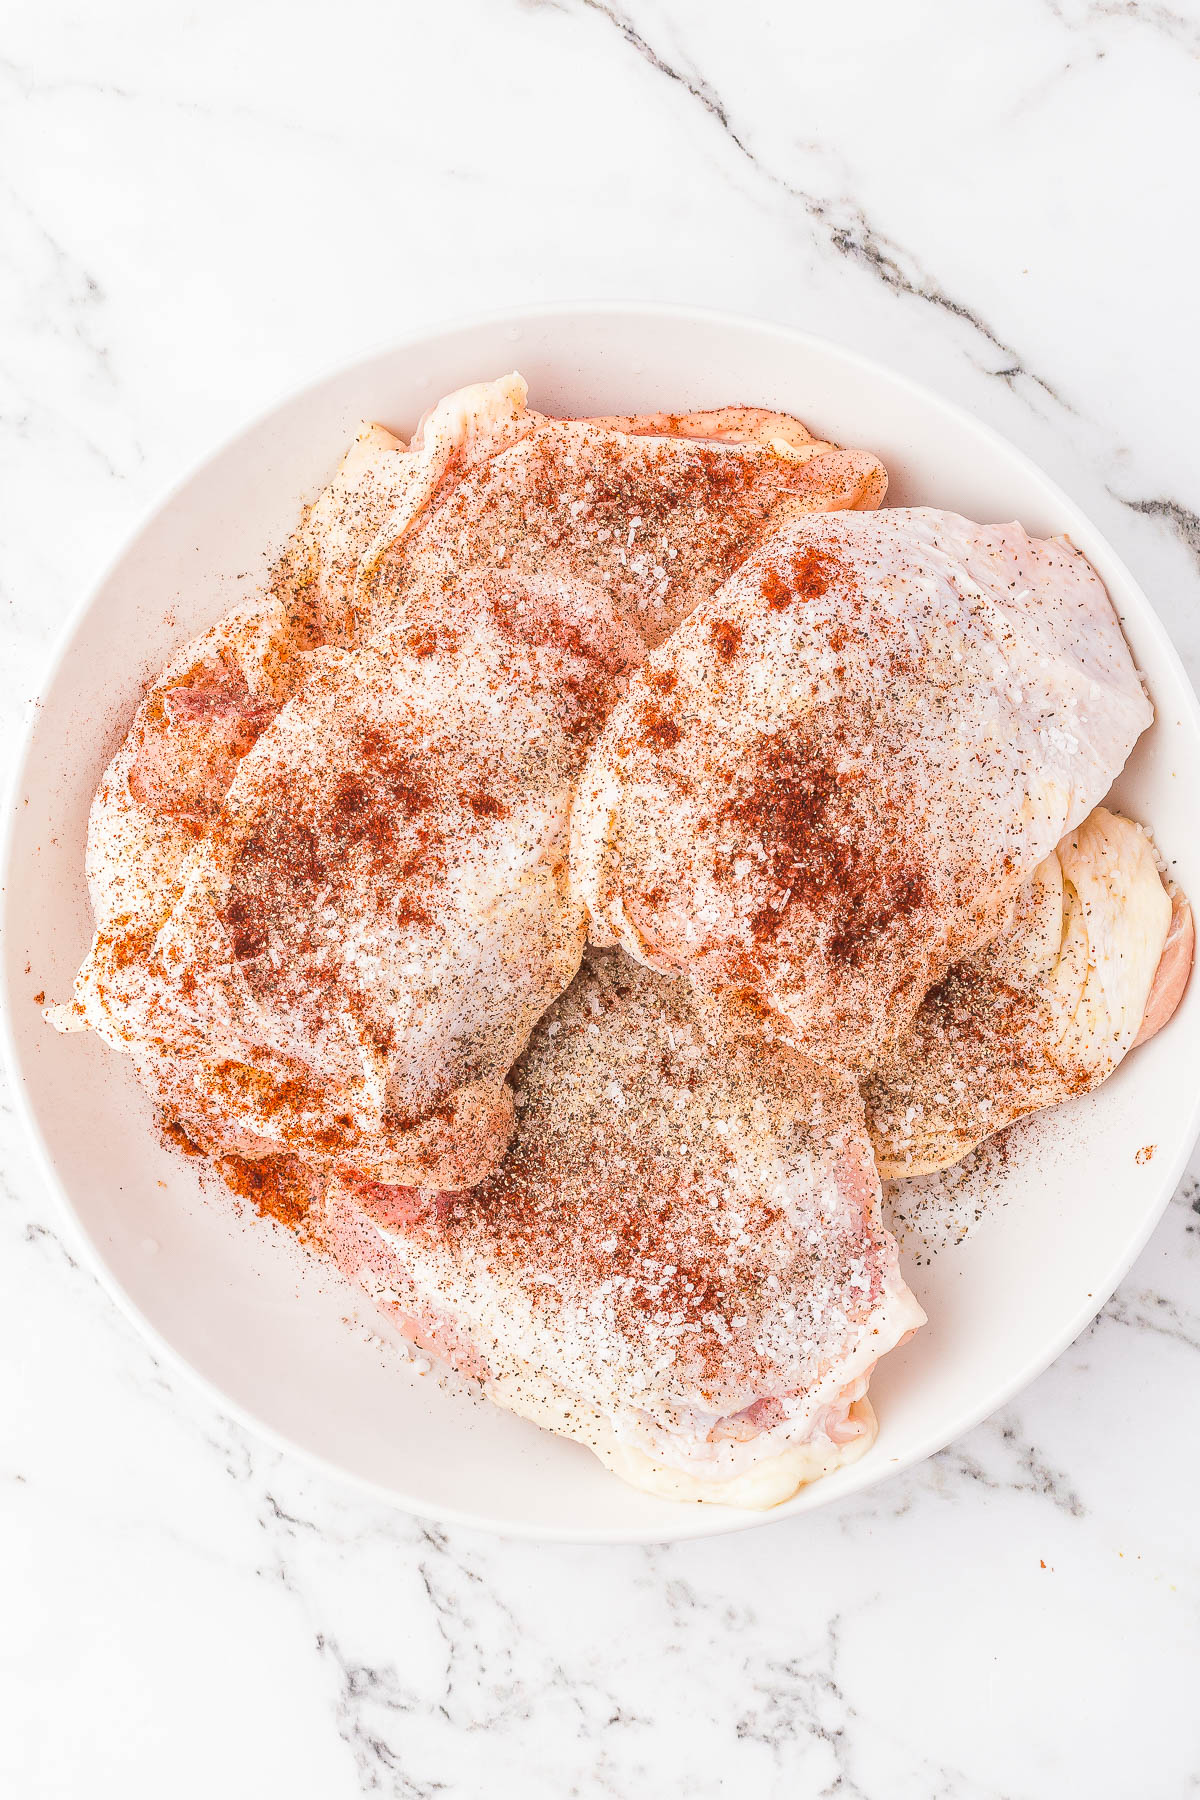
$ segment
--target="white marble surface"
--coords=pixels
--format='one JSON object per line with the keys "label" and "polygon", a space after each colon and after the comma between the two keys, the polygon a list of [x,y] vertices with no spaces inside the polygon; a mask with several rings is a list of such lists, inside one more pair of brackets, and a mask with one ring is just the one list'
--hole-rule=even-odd
{"label": "white marble surface", "polygon": [[[1095,515],[1145,582],[1195,675],[1200,671],[1200,475],[1194,450],[1195,172],[1200,165],[1200,9],[1195,0],[917,0],[833,6],[718,0],[543,0],[216,1],[188,10],[133,0],[7,9],[0,59],[0,697],[10,746],[65,610],[150,499],[209,445],[292,383],[423,321],[529,299],[616,295],[699,301],[788,320],[863,348],[962,401],[1024,446]],[[869,1800],[1175,1800],[1200,1786],[1196,1384],[1200,1373],[1200,1186],[1195,1167],[1134,1271],[1092,1329],[1014,1405],[927,1465],[840,1509],[740,1537],[665,1549],[534,1548],[423,1527],[264,1448],[165,1371],[78,1266],[7,1110],[0,1117],[0,1791],[15,1796],[204,1797],[790,1795]]]}

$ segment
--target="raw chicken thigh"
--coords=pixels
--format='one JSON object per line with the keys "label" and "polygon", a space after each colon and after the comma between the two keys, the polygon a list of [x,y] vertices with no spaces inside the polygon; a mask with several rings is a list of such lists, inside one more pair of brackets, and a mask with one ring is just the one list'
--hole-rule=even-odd
{"label": "raw chicken thigh", "polygon": [[894,1242],[880,1221],[880,1192],[857,1090],[846,1076],[821,1074],[782,1051],[775,1056],[714,1040],[684,981],[656,977],[615,952],[591,952],[573,986],[540,1022],[515,1073],[519,1106],[517,1132],[501,1168],[471,1193],[437,1195],[364,1183],[336,1182],[327,1199],[327,1236],[335,1257],[410,1337],[482,1382],[489,1399],[579,1440],[628,1482],[670,1497],[766,1507],[867,1449],[876,1431],[865,1388],[875,1362],[925,1320],[899,1272]]}
{"label": "raw chicken thigh", "polygon": [[[1149,1017],[1159,1029],[1179,999],[1191,959],[1191,912],[1181,900],[1173,907],[1158,872],[1152,845],[1140,827],[1100,806],[1036,868],[1018,897],[1012,925],[991,943],[955,967],[925,999],[911,1026],[863,1084],[880,1175],[892,1177],[924,1174],[961,1160],[984,1138],[1024,1116],[1100,1085],[1139,1038]],[[1175,935],[1170,956],[1164,954],[1173,920]]]}
{"label": "raw chicken thigh", "polygon": [[517,630],[505,595],[479,580],[417,608],[353,653],[328,652],[301,692],[244,758],[216,823],[192,858],[183,892],[144,960],[110,970],[101,994],[108,1016],[129,1026],[139,1067],[152,1060],[159,1092],[200,1142],[251,1155],[257,1145],[342,1162],[378,1180],[469,1184],[498,1158],[512,1128],[512,1098],[504,1079],[539,1013],[572,979],[583,947],[583,914],[568,896],[566,840],[570,793],[589,740],[641,648],[609,620],[574,609],[571,635],[563,632],[554,593],[538,608],[528,593]]}
{"label": "raw chicken thigh", "polygon": [[[761,541],[791,520],[811,513],[877,507],[886,492],[886,475],[875,456],[812,440],[795,420],[786,436],[778,414],[741,416],[752,409],[734,408],[703,417],[715,437],[653,435],[645,428],[659,420],[632,420],[632,434],[590,421],[546,421],[444,494],[415,532],[378,561],[364,588],[376,617],[403,608],[411,599],[484,572],[500,577],[516,596],[527,583],[600,591],[613,611],[638,631],[649,649],[659,645]],[[759,429],[762,416],[774,421],[770,443],[737,439],[736,428]]]}
{"label": "raw chicken thigh", "polygon": [[573,815],[572,875],[589,912],[592,941],[618,944],[655,969],[684,972],[725,1011],[821,1060],[865,1068],[904,1030],[930,986],[1004,924],[1011,899],[1041,861],[1102,797],[1152,715],[1105,591],[1090,565],[1065,543],[1032,541],[1018,525],[983,526],[929,509],[800,518],[773,535],[645,663],[599,737],[580,782]]}
{"label": "raw chicken thigh", "polygon": [[212,827],[241,759],[309,674],[311,651],[328,641],[347,642],[356,616],[360,574],[378,548],[400,540],[440,487],[532,427],[538,416],[525,409],[525,383],[516,375],[452,393],[428,414],[410,449],[379,425],[364,426],[330,484],[305,514],[273,571],[265,597],[236,609],[175,654],[145,695],[125,740],[106,771],[90,815],[86,871],[97,927],[120,932],[160,922],[182,885],[184,867],[196,842]]}

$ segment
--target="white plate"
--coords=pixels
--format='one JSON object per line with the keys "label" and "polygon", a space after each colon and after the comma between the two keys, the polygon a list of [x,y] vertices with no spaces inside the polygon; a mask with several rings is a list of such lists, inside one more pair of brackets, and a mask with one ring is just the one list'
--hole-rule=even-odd
{"label": "white plate", "polygon": [[323,485],[363,416],[408,432],[431,401],[456,386],[520,366],[536,406],[551,413],[620,413],[752,403],[793,411],[824,436],[877,451],[891,474],[890,502],[946,506],[983,521],[1018,519],[1034,534],[1067,532],[1105,578],[1158,711],[1116,790],[1127,810],[1151,826],[1185,888],[1200,896],[1200,848],[1193,797],[1200,788],[1200,710],[1163,629],[1127,569],[1070,500],[1001,438],[910,381],[824,342],[767,325],[675,309],[599,306],[549,309],[469,324],[402,344],[308,388],[238,435],[177,489],[146,523],[79,612],[44,692],[18,779],[7,853],[5,979],[16,1081],[48,1173],[115,1296],[162,1350],[201,1379],[221,1404],[269,1437],[381,1491],[416,1513],[539,1537],[653,1541],[723,1532],[827,1504],[930,1454],[1007,1400],[1078,1335],[1114,1288],[1164,1210],[1200,1124],[1200,980],[1166,1033],[1130,1057],[1103,1089],[1020,1135],[972,1235],[907,1273],[931,1320],[910,1346],[886,1359],[872,1385],[881,1431],[867,1458],[767,1515],[657,1501],[618,1484],[586,1451],[479,1403],[345,1322],[351,1292],[274,1230],[201,1198],[194,1170],[158,1146],[148,1105],[124,1061],[91,1036],[60,1038],[43,1025],[34,994],[65,998],[92,929],[82,870],[86,813],[100,774],[150,677],[171,651],[251,591],[306,500]]}

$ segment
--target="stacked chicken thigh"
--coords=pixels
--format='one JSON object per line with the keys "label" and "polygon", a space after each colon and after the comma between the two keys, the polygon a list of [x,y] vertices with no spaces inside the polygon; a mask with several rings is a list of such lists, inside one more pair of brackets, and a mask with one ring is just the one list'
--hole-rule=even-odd
{"label": "stacked chicken thigh", "polygon": [[179,652],[149,691],[93,805],[87,852],[97,934],[60,1027],[91,1027],[130,1059],[170,1122],[244,1193],[303,1195],[313,1235],[401,1327],[513,1410],[585,1443],[626,1480],[665,1495],[765,1506],[865,1451],[875,1432],[866,1385],[874,1363],[924,1321],[880,1216],[880,1179],[945,1167],[1015,1118],[1096,1086],[1176,1005],[1191,963],[1191,912],[1165,887],[1147,834],[1099,805],[1152,715],[1102,583],[1070,545],[925,509],[881,509],[887,478],[875,456],[817,441],[793,418],[754,410],[566,421],[533,413],[515,376],[449,396],[408,444],[369,426],[301,524],[263,596]]}

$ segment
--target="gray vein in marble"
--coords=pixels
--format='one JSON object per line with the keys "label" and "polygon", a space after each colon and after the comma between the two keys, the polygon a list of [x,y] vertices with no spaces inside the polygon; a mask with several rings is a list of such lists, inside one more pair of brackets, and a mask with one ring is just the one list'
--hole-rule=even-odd
{"label": "gray vein in marble", "polygon": [[[21,1241],[58,1260],[81,1278],[94,1295],[108,1301],[102,1285],[92,1270],[74,1254],[61,1234],[43,1219],[38,1217],[19,1219],[24,1210],[24,1202],[12,1190],[2,1172],[0,1172],[0,1198],[17,1213]],[[135,1340],[141,1345],[143,1341],[138,1333]],[[42,1195],[38,1194],[34,1197],[40,1201]]]}
{"label": "gray vein in marble", "polygon": [[86,96],[139,105],[151,104],[177,113],[262,131],[290,134],[309,142],[346,145],[351,141],[346,135],[321,126],[310,116],[293,120],[268,112],[260,106],[241,103],[217,104],[162,90],[127,88],[114,82],[67,78],[47,79],[11,59],[0,57],[0,76],[6,77],[23,100]]}
{"label": "gray vein in marble", "polygon": [[[605,1679],[602,1660],[595,1674],[571,1675],[545,1646],[530,1638],[485,1571],[475,1566],[480,1552],[465,1549],[438,1528],[419,1525],[408,1528],[407,1551],[417,1550],[416,1567],[432,1624],[444,1647],[443,1665],[432,1695],[406,1684],[395,1664],[356,1658],[332,1630],[319,1629],[314,1640],[319,1654],[334,1665],[338,1681],[335,1714],[338,1732],[351,1754],[362,1793],[384,1790],[405,1800],[423,1800],[444,1790],[446,1784],[405,1767],[403,1721],[411,1716],[440,1718],[453,1734],[491,1734],[531,1724],[564,1701],[575,1719],[575,1737],[592,1748],[594,1783],[603,1777],[605,1733],[615,1728],[648,1727],[653,1721],[623,1706]],[[290,1586],[286,1565],[280,1561],[279,1577]],[[276,1515],[294,1523],[272,1500]]]}
{"label": "gray vein in marble", "polygon": [[[286,1510],[279,1502],[271,1491],[267,1490],[264,1494],[264,1499],[272,1518],[278,1523],[290,1526],[298,1530],[322,1535],[322,1529],[315,1520],[303,1518]],[[260,1521],[265,1527],[267,1523],[265,1519]]]}
{"label": "gray vein in marble", "polygon": [[93,93],[128,100],[138,98],[133,92],[115,83],[90,81],[74,78],[37,76],[28,66],[19,63],[10,57],[0,56],[0,74],[5,75],[23,99],[29,99],[42,95],[56,95],[66,93]]}
{"label": "gray vein in marble", "polygon": [[1187,1320],[1177,1305],[1169,1297],[1148,1288],[1133,1292],[1121,1289],[1106,1305],[1099,1317],[1099,1323],[1112,1323],[1140,1331],[1146,1331],[1178,1342],[1193,1350],[1200,1350],[1200,1331]]}
{"label": "gray vein in marble", "polygon": [[[843,1615],[835,1613],[825,1622],[824,1639],[817,1655],[764,1660],[750,1675],[749,1686],[754,1702],[736,1721],[738,1740],[757,1742],[770,1751],[781,1778],[795,1777],[794,1761],[787,1756],[788,1746],[821,1744],[827,1750],[830,1764],[829,1777],[819,1789],[807,1786],[805,1791],[830,1800],[874,1800],[879,1789],[862,1787],[854,1772],[862,1732],[872,1724],[849,1698],[839,1677]],[[908,1761],[905,1772],[919,1777],[926,1800],[1005,1800],[999,1790],[970,1781],[962,1771],[922,1758],[916,1767]]]}
{"label": "gray vein in marble", "polygon": [[1069,58],[1019,95],[1003,115],[1005,124],[1009,127],[1030,114],[1035,113],[1050,96],[1057,96],[1062,83],[1069,77],[1079,75],[1105,60],[1108,53],[1104,48],[1095,48],[1086,54],[1077,46]]}
{"label": "gray vein in marble", "polygon": [[[1089,1509],[1064,1472],[1053,1467],[1035,1443],[1024,1434],[1018,1414],[1010,1406],[984,1421],[963,1439],[954,1442],[895,1481],[857,1500],[848,1518],[853,1522],[878,1516],[900,1517],[912,1510],[918,1491],[931,1491],[945,1498],[957,1498],[959,1482],[966,1481],[992,1493],[1024,1495],[1047,1501],[1067,1518],[1084,1519]],[[988,1453],[999,1449],[1002,1461],[994,1467]]]}
{"label": "gray vein in marble", "polygon": [[624,40],[649,66],[672,82],[679,84],[718,124],[743,155],[753,162],[754,154],[733,128],[728,111],[719,94],[698,72],[688,73],[665,58],[636,27],[626,11],[603,0],[577,0],[578,5],[603,17],[618,31]]}
{"label": "gray vein in marble", "polygon": [[333,1712],[339,1736],[351,1752],[361,1792],[372,1793],[384,1787],[395,1800],[429,1800],[446,1789],[444,1783],[415,1780],[402,1766],[399,1755],[377,1725],[368,1721],[371,1714],[407,1717],[421,1711],[421,1695],[400,1682],[394,1667],[376,1667],[354,1660],[332,1635],[318,1631],[315,1641],[319,1655],[333,1664],[340,1684]]}
{"label": "gray vein in marble", "polygon": [[23,1236],[26,1243],[39,1245],[57,1254],[76,1273],[84,1272],[80,1264],[67,1248],[59,1236],[47,1225],[34,1219],[25,1225]]}
{"label": "gray vein in marble", "polygon": [[[1168,1213],[1178,1212],[1183,1215],[1183,1231],[1185,1239],[1200,1237],[1200,1174],[1188,1174],[1183,1180],[1172,1197]],[[1180,1274],[1192,1276],[1187,1285],[1187,1292],[1196,1294],[1191,1252],[1193,1247],[1186,1242],[1180,1247],[1181,1255],[1173,1264]]]}
{"label": "gray vein in marble", "polygon": [[738,1718],[735,1729],[739,1740],[757,1742],[770,1751],[779,1773],[783,1773],[785,1748],[798,1742],[823,1744],[829,1753],[830,1775],[818,1791],[821,1795],[841,1794],[848,1800],[871,1800],[849,1771],[847,1731],[857,1720],[857,1713],[838,1684],[834,1670],[836,1635],[841,1619],[836,1614],[827,1622],[826,1667],[816,1658],[792,1657],[783,1662],[767,1661],[749,1680],[752,1705]]}
{"label": "gray vein in marble", "polygon": [[[851,1618],[860,1621],[885,1599],[877,1594],[859,1603],[850,1613],[838,1612],[813,1623],[813,1641],[784,1658],[750,1649],[741,1671],[737,1693],[744,1697],[733,1722],[738,1742],[759,1745],[771,1755],[780,1785],[778,1789],[844,1800],[877,1800],[879,1788],[862,1785],[855,1770],[863,1735],[875,1732],[891,1750],[890,1738],[850,1696],[841,1673],[843,1628]],[[700,1664],[726,1641],[753,1647],[762,1634],[765,1621],[747,1604],[705,1594],[673,1570],[681,1554],[670,1547],[648,1547],[645,1553],[648,1576],[665,1604],[676,1631],[671,1647]],[[906,1744],[896,1767],[921,1784],[902,1791],[921,1794],[921,1800],[1006,1800],[998,1789],[978,1784],[960,1770],[913,1754]],[[908,1512],[917,1486],[910,1480],[910,1496],[898,1512]],[[850,1510],[860,1522],[867,1516],[855,1502]]]}
{"label": "gray vein in marble", "polygon": [[[441,1695],[437,1703],[440,1714],[461,1731],[492,1730],[510,1721],[531,1719],[539,1693],[564,1689],[579,1715],[578,1731],[590,1737],[602,1730],[618,1708],[615,1698],[597,1679],[574,1692],[564,1669],[548,1657],[539,1681],[531,1684],[518,1665],[515,1652],[520,1639],[520,1620],[476,1566],[477,1556],[439,1527],[423,1524],[418,1527],[424,1550],[417,1567],[446,1656]],[[500,1629],[481,1634],[479,1607],[486,1607]],[[485,1641],[499,1647],[499,1667],[489,1667]]]}
{"label": "gray vein in marble", "polygon": [[[20,436],[27,439],[36,425],[50,419],[62,426],[73,440],[83,446],[89,457],[100,465],[106,475],[117,480],[122,479],[126,471],[119,469],[101,443],[89,432],[69,419],[58,409],[45,400],[36,399],[29,391],[21,386],[11,368],[0,361],[0,377],[27,409],[20,414]],[[145,460],[140,447],[134,445],[138,462]]]}
{"label": "gray vein in marble", "polygon": [[[111,400],[116,400],[120,386],[108,346],[97,330],[107,306],[107,295],[98,278],[53,234],[13,184],[9,179],[0,184],[0,195],[16,223],[20,225],[40,251],[38,276],[28,284],[37,299],[36,328],[42,332],[60,329],[52,313],[56,305],[66,326],[66,337],[82,351],[89,377],[100,379]],[[31,392],[25,380],[10,366],[0,363],[0,374],[20,407],[19,417],[26,435],[32,422],[46,416],[55,417],[104,469],[109,476],[120,480],[129,470],[118,466],[106,447],[74,420],[68,420],[41,396]],[[133,468],[145,462],[145,451],[135,439],[130,441]]]}
{"label": "gray vein in marble", "polygon": [[79,260],[71,255],[17,191],[11,182],[4,182],[3,192],[14,209],[50,255],[52,266],[60,280],[61,290],[70,315],[75,318],[74,335],[88,354],[95,369],[114,387],[116,380],[108,347],[91,334],[91,320],[104,306],[106,297],[98,280]]}
{"label": "gray vein in marble", "polygon": [[[970,326],[1002,358],[1002,366],[982,370],[1013,388],[1019,379],[1027,379],[1067,412],[1075,410],[1046,379],[1023,363],[1014,347],[998,336],[975,310],[946,293],[904,250],[871,226],[860,207],[844,203],[846,221],[830,228],[831,243],[837,252],[862,264],[894,292],[926,302]],[[813,201],[814,216],[826,222],[831,210],[822,202]]]}
{"label": "gray vein in marble", "polygon": [[1018,381],[1027,380],[1067,413],[1075,410],[1045,378],[1027,365],[1012,345],[1000,336],[977,311],[945,290],[909,253],[870,223],[861,205],[847,197],[824,199],[767,166],[734,127],[726,104],[710,82],[670,61],[636,28],[626,12],[604,0],[574,0],[577,5],[604,18],[648,66],[685,91],[716,122],[727,139],[762,178],[801,206],[812,223],[821,229],[834,252],[864,270],[892,292],[927,304],[965,324],[999,359],[1000,367],[976,366],[1014,390]]}
{"label": "gray vein in marble", "polygon": [[672,1551],[669,1546],[645,1546],[643,1554],[650,1582],[657,1587],[672,1618],[680,1625],[694,1626],[696,1620],[703,1615],[713,1635],[745,1631],[758,1623],[753,1608],[724,1597],[714,1601],[702,1594],[684,1577],[671,1571]]}
{"label": "gray vein in marble", "polygon": [[1024,1478],[1018,1481],[1001,1482],[994,1484],[1018,1492],[1026,1492],[1049,1500],[1056,1508],[1072,1518],[1083,1518],[1088,1510],[1063,1471],[1055,1469],[1044,1457],[1035,1444],[1019,1435],[1016,1421],[1007,1424],[1002,1420],[1014,1418],[1010,1411],[989,1422],[999,1428],[999,1434],[1005,1446],[1013,1455]]}
{"label": "gray vein in marble", "polygon": [[1071,31],[1082,25],[1121,22],[1147,26],[1173,44],[1191,54],[1200,56],[1200,21],[1170,7],[1141,0],[1087,0],[1081,11],[1074,15],[1069,15],[1060,0],[1045,0],[1046,8],[1054,18]]}
{"label": "gray vein in marble", "polygon": [[1109,487],[1108,491],[1120,504],[1135,513],[1163,522],[1186,547],[1200,569],[1200,515],[1177,501],[1165,497],[1145,498],[1130,498]]}
{"label": "gray vein in marble", "polygon": [[[215,1452],[228,1477],[238,1484],[248,1484],[255,1473],[255,1453],[263,1448],[255,1439],[254,1443],[236,1422],[214,1408],[205,1414],[199,1428],[199,1434],[203,1442]],[[160,1378],[156,1385],[167,1402],[173,1418],[179,1419],[179,1394],[155,1366]],[[195,1404],[206,1405],[196,1396],[188,1396]]]}

